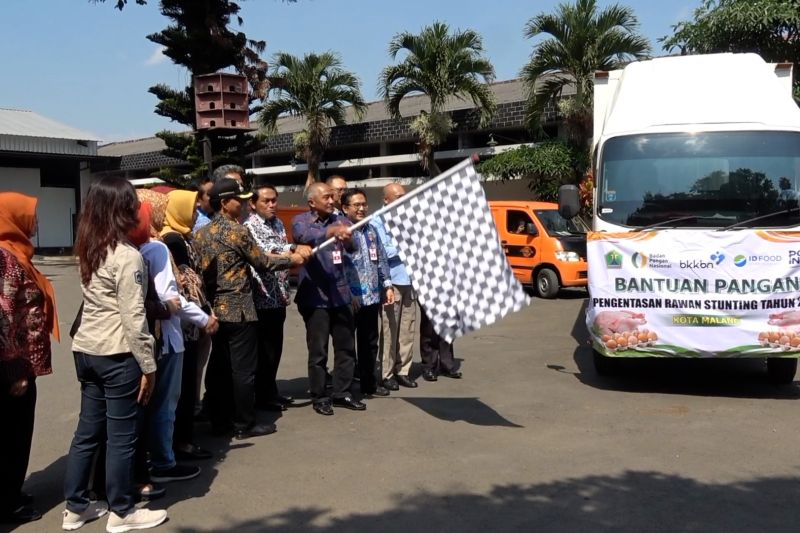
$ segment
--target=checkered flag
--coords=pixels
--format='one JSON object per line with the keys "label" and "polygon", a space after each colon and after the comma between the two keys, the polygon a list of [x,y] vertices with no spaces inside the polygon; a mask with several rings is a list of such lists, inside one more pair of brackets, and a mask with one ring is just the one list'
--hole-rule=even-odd
{"label": "checkered flag", "polygon": [[520,310],[531,301],[514,276],[503,252],[495,225],[476,171],[471,161],[466,160],[403,198],[395,208],[390,207],[382,214],[386,227],[393,237],[419,297],[420,302],[438,334],[448,342],[496,321],[511,312]]}

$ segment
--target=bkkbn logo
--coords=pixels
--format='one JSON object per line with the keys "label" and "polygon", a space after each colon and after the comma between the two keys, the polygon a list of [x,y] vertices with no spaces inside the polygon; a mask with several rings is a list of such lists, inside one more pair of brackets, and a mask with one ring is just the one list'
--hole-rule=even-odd
{"label": "bkkbn logo", "polygon": [[722,253],[718,251],[716,252],[710,256],[711,261],[712,261],[717,265],[718,265],[724,260],[726,256]]}

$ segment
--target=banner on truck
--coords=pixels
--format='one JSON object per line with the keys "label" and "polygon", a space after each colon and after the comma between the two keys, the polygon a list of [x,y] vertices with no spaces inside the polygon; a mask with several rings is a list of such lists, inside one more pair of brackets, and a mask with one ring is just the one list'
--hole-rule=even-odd
{"label": "banner on truck", "polygon": [[586,320],[595,348],[605,355],[621,357],[753,357],[800,356],[800,232],[739,230],[729,231],[668,230],[622,233],[592,232],[588,234],[589,298]]}

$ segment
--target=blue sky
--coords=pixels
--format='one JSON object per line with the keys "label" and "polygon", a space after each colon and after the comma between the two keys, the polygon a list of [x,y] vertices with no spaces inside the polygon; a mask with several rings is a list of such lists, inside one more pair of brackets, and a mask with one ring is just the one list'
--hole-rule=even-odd
{"label": "blue sky", "polygon": [[[86,0],[3,0],[0,12],[0,47],[4,73],[0,94],[0,107],[28,109],[90,133],[105,142],[146,137],[162,129],[182,128],[153,112],[157,99],[146,91],[157,82],[184,88],[190,79],[186,70],[171,63],[145,36],[165,28],[168,20],[158,13],[158,0],[150,0],[147,6],[130,5],[121,12],[113,8],[113,1],[97,5]],[[472,28],[482,34],[487,54],[495,66],[498,81],[515,77],[530,54],[533,43],[522,38],[522,27],[532,15],[552,11],[558,0],[406,0],[397,3],[386,0],[301,0],[293,5],[274,0],[241,0],[244,30],[251,38],[267,40],[266,57],[278,51],[300,54],[312,51],[333,50],[341,54],[345,67],[359,75],[366,99],[377,99],[377,78],[381,69],[390,62],[385,48],[393,35],[401,31],[416,31],[436,19],[458,28]],[[666,3],[649,0],[621,0],[634,9],[640,21],[642,32],[660,54],[657,38],[669,33],[671,24],[689,17],[701,0],[674,0]],[[614,3],[600,0],[600,5]]]}

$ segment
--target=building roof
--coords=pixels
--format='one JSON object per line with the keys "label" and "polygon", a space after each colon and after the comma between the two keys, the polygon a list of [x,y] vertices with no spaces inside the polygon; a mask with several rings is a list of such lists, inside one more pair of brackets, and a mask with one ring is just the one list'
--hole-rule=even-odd
{"label": "building roof", "polygon": [[65,125],[28,110],[0,108],[0,135],[74,140],[91,141],[97,141],[97,136]]}
{"label": "building roof", "polygon": [[[98,154],[106,156],[122,156],[152,152],[158,152],[166,148],[165,142],[156,137],[150,137],[106,144],[98,148]],[[490,86],[498,104],[523,101],[526,99],[522,79],[513,79],[492,83]],[[369,103],[365,114],[360,121],[356,121],[354,114],[351,108],[347,110],[347,124],[358,123],[375,122],[391,118],[383,101],[379,100]],[[403,99],[400,107],[401,115],[405,117],[418,115],[420,111],[427,108],[429,104],[429,98],[424,95],[415,95]],[[299,132],[305,128],[305,120],[301,117],[284,117],[278,120],[278,134]],[[450,98],[445,105],[444,110],[449,111],[474,108],[474,104],[469,100],[461,100],[457,98]],[[572,87],[566,87],[564,93],[569,93]]]}
{"label": "building roof", "polygon": [[165,149],[166,145],[163,140],[157,137],[150,137],[110,143],[98,147],[98,154],[105,156],[123,156],[135,154],[140,154],[150,152],[159,152]]}
{"label": "building roof", "polygon": [[[522,79],[513,79],[493,83],[489,85],[495,97],[497,104],[522,101],[526,100]],[[357,122],[365,123],[386,120],[391,118],[382,99],[368,103],[366,112],[360,121],[356,120],[354,112],[349,106],[345,114],[348,125]],[[427,95],[412,95],[402,99],[400,106],[400,113],[402,117],[418,116],[422,110],[429,109],[430,100]],[[278,120],[278,134],[295,133],[303,130],[306,124],[304,117],[284,117]],[[470,99],[463,100],[452,96],[446,101],[443,111],[451,111],[474,108],[474,103]]]}

